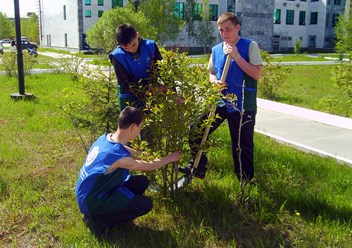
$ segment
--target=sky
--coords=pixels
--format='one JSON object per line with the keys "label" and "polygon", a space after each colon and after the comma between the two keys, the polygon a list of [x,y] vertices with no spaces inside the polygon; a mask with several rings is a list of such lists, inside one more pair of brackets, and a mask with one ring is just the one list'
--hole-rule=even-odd
{"label": "sky", "polygon": [[[38,0],[18,0],[19,4],[20,13],[20,17],[25,17],[28,11],[29,12],[37,12]],[[15,16],[14,11],[14,0],[0,0],[0,12],[4,13],[8,16],[6,17],[13,17]]]}

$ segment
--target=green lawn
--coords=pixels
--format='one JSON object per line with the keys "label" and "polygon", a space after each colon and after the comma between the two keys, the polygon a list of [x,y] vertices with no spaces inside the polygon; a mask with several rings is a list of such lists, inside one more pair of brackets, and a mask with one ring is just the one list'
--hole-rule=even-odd
{"label": "green lawn", "polygon": [[[17,79],[0,76],[0,209],[0,247],[197,247],[349,247],[352,242],[352,169],[329,158],[323,158],[301,152],[279,144],[269,138],[259,134],[255,134],[255,144],[256,184],[246,187],[245,194],[246,200],[243,205],[239,200],[241,194],[238,182],[233,172],[229,133],[225,124],[212,135],[212,148],[209,153],[210,163],[209,172],[205,180],[195,180],[188,186],[170,198],[161,197],[158,193],[147,192],[153,198],[154,210],[147,215],[113,230],[101,238],[92,235],[83,223],[75,200],[74,189],[79,170],[86,155],[68,117],[60,109],[68,100],[77,101],[84,97],[76,82],[71,81],[70,76],[65,74],[41,75],[26,76],[26,92],[33,92],[37,98],[32,101],[12,101],[10,94],[18,91]],[[66,93],[73,90],[74,94],[70,95]]]}
{"label": "green lawn", "polygon": [[319,111],[350,117],[352,116],[352,105],[348,103],[349,101],[348,96],[342,92],[336,87],[332,79],[333,75],[333,69],[336,65],[312,65],[308,66],[290,66],[291,71],[288,78],[284,84],[280,89],[276,101]]}

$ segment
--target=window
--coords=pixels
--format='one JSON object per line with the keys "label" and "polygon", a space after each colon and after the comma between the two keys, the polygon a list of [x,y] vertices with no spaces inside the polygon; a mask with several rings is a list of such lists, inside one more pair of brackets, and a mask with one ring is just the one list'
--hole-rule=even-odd
{"label": "window", "polygon": [[334,0],[334,5],[341,5],[341,0]]}
{"label": "window", "polygon": [[299,25],[305,25],[306,23],[306,11],[300,11],[299,14]]}
{"label": "window", "polygon": [[98,17],[101,17],[103,15],[104,11],[102,10],[98,10]]}
{"label": "window", "polygon": [[306,0],[299,0],[302,2],[306,2]]}
{"label": "window", "polygon": [[123,0],[112,0],[112,8],[121,7],[123,7]]}
{"label": "window", "polygon": [[85,5],[91,5],[91,0],[85,0]]}
{"label": "window", "polygon": [[335,27],[337,22],[338,22],[339,14],[333,14],[332,21],[332,27]]}
{"label": "window", "polygon": [[178,17],[182,19],[184,19],[184,3],[182,2],[175,2],[174,12],[174,16]]}
{"label": "window", "polygon": [[66,47],[68,47],[68,37],[66,32],[64,35],[65,48]]}
{"label": "window", "polygon": [[294,23],[294,10],[286,10],[286,24],[289,25],[293,25]]}
{"label": "window", "polygon": [[90,18],[91,16],[91,10],[85,10],[85,16],[86,18]]}
{"label": "window", "polygon": [[318,23],[318,12],[311,12],[310,15],[310,24],[314,24],[313,25]]}
{"label": "window", "polygon": [[63,5],[63,19],[66,20],[66,5]]}
{"label": "window", "polygon": [[201,14],[202,12],[202,4],[198,3],[196,3],[193,5],[193,9],[192,16],[194,20],[202,20]]}
{"label": "window", "polygon": [[326,19],[325,26],[328,27],[329,27],[329,20],[330,16],[329,13],[326,13]]}
{"label": "window", "polygon": [[318,2],[320,0],[311,0],[311,2]]}
{"label": "window", "polygon": [[274,24],[280,24],[281,22],[281,9],[274,9]]}
{"label": "window", "polygon": [[104,0],[98,0],[98,6],[103,6],[104,4]]}
{"label": "window", "polygon": [[217,21],[218,17],[218,5],[216,4],[211,4],[209,5],[210,15],[210,20],[215,21]]}

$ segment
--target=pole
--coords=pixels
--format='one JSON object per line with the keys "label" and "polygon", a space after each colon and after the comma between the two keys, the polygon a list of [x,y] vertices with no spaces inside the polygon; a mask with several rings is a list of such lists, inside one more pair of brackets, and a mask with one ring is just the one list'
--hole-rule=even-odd
{"label": "pole", "polygon": [[21,41],[21,34],[20,17],[19,4],[19,0],[14,0],[15,21],[16,33],[16,45],[17,59],[18,75],[19,89],[19,93],[17,93],[11,94],[11,98],[16,99],[31,98],[34,96],[30,93],[26,94],[25,91],[24,78],[23,61],[23,57]]}

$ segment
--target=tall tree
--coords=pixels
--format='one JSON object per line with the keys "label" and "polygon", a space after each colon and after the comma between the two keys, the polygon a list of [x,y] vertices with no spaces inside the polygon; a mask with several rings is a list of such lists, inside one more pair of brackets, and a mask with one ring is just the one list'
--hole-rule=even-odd
{"label": "tall tree", "polygon": [[139,33],[143,37],[151,39],[155,39],[156,35],[156,30],[151,26],[150,21],[146,18],[142,12],[135,13],[134,10],[127,8],[121,8],[120,7],[104,12],[103,16],[95,23],[87,33],[87,42],[91,47],[96,48],[103,49],[104,52],[108,53],[114,50],[116,46],[116,40],[115,35],[117,26],[124,23],[130,23]]}
{"label": "tall tree", "polygon": [[14,35],[14,29],[13,24],[4,13],[0,12],[0,38],[9,38]]}
{"label": "tall tree", "polygon": [[176,0],[149,0],[141,3],[139,10],[150,20],[151,24],[157,31],[157,36],[156,40],[162,45],[168,40],[175,40],[182,29],[184,25],[184,21],[178,17],[174,15]]}

